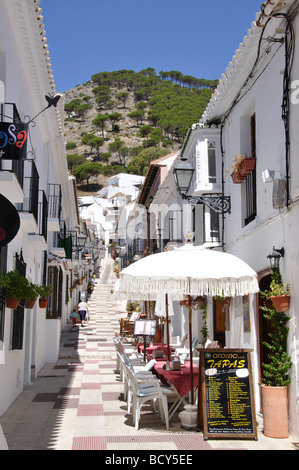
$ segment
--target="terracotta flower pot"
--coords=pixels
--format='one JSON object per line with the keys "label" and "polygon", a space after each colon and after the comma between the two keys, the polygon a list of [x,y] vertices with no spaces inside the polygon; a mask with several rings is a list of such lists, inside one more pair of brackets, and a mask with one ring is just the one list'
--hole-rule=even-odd
{"label": "terracotta flower pot", "polygon": [[20,300],[19,299],[7,298],[6,299],[6,306],[7,308],[11,308],[15,310],[18,306],[20,302]]}
{"label": "terracotta flower pot", "polygon": [[264,431],[265,436],[273,438],[288,438],[288,409],[287,390],[287,386],[281,387],[274,387],[263,385],[261,385],[261,394],[262,398]]}
{"label": "terracotta flower pot", "polygon": [[33,308],[35,304],[37,299],[33,299],[35,300],[26,300],[25,303],[25,308],[31,309]]}
{"label": "terracotta flower pot", "polygon": [[277,312],[285,312],[289,310],[289,296],[285,295],[281,295],[283,296],[271,296],[271,299],[273,303],[274,307]]}
{"label": "terracotta flower pot", "polygon": [[234,184],[239,184],[243,182],[245,178],[245,176],[241,176],[240,173],[237,173],[235,172],[231,174],[232,179]]}
{"label": "terracotta flower pot", "polygon": [[230,306],[230,298],[226,298],[225,300],[220,303],[222,303],[222,307],[225,308],[229,308]]}
{"label": "terracotta flower pot", "polygon": [[239,175],[242,176],[246,176],[252,172],[252,171],[255,167],[256,162],[256,158],[254,157],[247,157],[241,162],[239,170]]}
{"label": "terracotta flower pot", "polygon": [[39,301],[39,307],[41,308],[45,308],[47,307],[48,299],[44,299],[40,298]]}

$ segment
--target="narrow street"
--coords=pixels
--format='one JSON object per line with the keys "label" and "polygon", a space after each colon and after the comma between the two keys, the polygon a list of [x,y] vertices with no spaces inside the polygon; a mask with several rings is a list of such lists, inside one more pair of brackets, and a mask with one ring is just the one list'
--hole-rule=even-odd
{"label": "narrow street", "polygon": [[126,314],[119,304],[111,299],[110,291],[115,279],[112,267],[112,260],[104,259],[101,279],[97,280],[94,291],[89,301],[90,321],[84,328],[79,327],[73,328],[70,321],[67,329],[62,333],[60,358],[56,364],[46,364],[37,377],[24,391],[0,419],[1,424],[10,450],[99,450],[116,451],[135,451],[150,450],[154,453],[199,450],[261,450],[295,450],[291,438],[279,440],[265,438],[262,433],[262,422],[258,423],[258,441],[234,440],[214,440],[204,441],[201,433],[186,431],[181,428],[179,418],[175,416],[170,423],[170,428],[167,432],[157,416],[147,407],[142,415],[139,430],[135,432],[131,416],[127,414],[126,403],[123,399],[123,385],[115,371],[116,355],[112,337],[115,332],[119,331],[119,319]]}

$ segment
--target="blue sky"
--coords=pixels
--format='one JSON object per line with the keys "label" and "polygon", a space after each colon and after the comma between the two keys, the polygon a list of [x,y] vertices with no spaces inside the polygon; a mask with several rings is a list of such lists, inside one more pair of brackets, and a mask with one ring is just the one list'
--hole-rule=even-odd
{"label": "blue sky", "polygon": [[64,92],[91,79],[92,75],[99,72],[125,69],[138,71],[152,66],[157,72],[175,70],[198,78],[213,79],[220,78],[255,18],[255,13],[259,11],[263,0],[189,0],[185,2],[175,0],[41,0],[40,5],[43,12],[47,41],[49,48],[54,78],[57,92]]}

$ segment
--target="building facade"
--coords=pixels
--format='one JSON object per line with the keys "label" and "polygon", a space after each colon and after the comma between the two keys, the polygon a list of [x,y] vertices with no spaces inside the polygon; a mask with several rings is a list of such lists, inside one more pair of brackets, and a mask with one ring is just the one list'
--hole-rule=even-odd
{"label": "building facade", "polygon": [[[81,287],[71,292],[72,283],[88,268],[82,266],[77,240],[83,233],[88,241],[89,235],[79,219],[75,180],[68,174],[65,153],[63,130],[64,103],[62,96],[56,94],[39,0],[27,0],[20,2],[13,0],[3,0],[0,6],[0,117],[1,136],[0,185],[1,240],[0,255],[0,270],[2,274],[16,270],[34,284],[53,286],[53,293],[49,298],[47,308],[40,308],[37,301],[33,309],[25,308],[23,299],[16,310],[6,307],[5,289],[1,289],[0,302],[0,416],[22,391],[24,386],[35,376],[47,362],[55,362],[58,358],[61,331],[68,321],[71,309],[77,304]],[[15,235],[6,244],[3,235],[6,229],[5,222],[8,218],[8,206],[16,216]]]}
{"label": "building facade", "polygon": [[[202,208],[204,214],[204,242],[216,236],[222,249],[244,260],[257,272],[261,291],[269,288],[271,273],[268,256],[274,247],[283,254],[280,259],[280,270],[283,280],[290,288],[288,351],[294,365],[290,371],[291,383],[289,387],[289,430],[292,435],[299,435],[299,383],[297,370],[298,358],[298,331],[297,286],[299,281],[298,262],[299,251],[296,242],[299,219],[299,175],[297,163],[299,110],[298,105],[298,89],[299,65],[297,51],[299,44],[298,1],[288,0],[283,2],[265,2],[248,32],[222,77],[218,86],[199,123],[192,128],[186,139],[182,153],[196,169],[189,193],[193,195],[207,194],[218,185],[221,195],[230,198],[230,211],[220,214],[217,220],[208,209]],[[261,301],[260,296],[252,295],[248,298],[233,298],[228,314],[218,309],[214,301],[210,311],[212,321],[209,326],[214,340],[219,340],[226,347],[252,349],[254,383],[257,411],[261,411],[260,386],[262,375],[262,363],[266,361],[267,353],[263,345],[269,332],[269,326],[260,309]],[[254,163],[245,173],[234,171],[246,155],[246,163]]]}

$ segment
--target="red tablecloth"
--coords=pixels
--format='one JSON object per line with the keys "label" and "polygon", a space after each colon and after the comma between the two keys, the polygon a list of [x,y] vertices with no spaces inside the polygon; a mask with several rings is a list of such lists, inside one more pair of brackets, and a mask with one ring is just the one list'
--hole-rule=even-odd
{"label": "red tablecloth", "polygon": [[[162,351],[163,350],[164,355],[168,356],[167,355],[168,348],[167,345],[160,343],[154,343],[146,347],[146,353],[148,354],[152,354],[153,352],[154,351],[158,350]],[[138,352],[143,353],[144,351],[144,344],[142,343],[138,343]],[[170,352],[172,349],[173,348],[170,348]]]}
{"label": "red tablecloth", "polygon": [[[167,362],[160,361],[155,364],[154,369],[156,374],[160,379],[161,381],[165,383],[165,381],[173,384],[180,396],[183,397],[191,391],[190,374],[191,369],[190,366],[190,362],[186,361],[185,365],[181,365],[181,371],[170,371],[163,369],[163,365]],[[193,386],[194,388],[198,386],[199,378],[199,369],[198,365],[193,363]]]}

